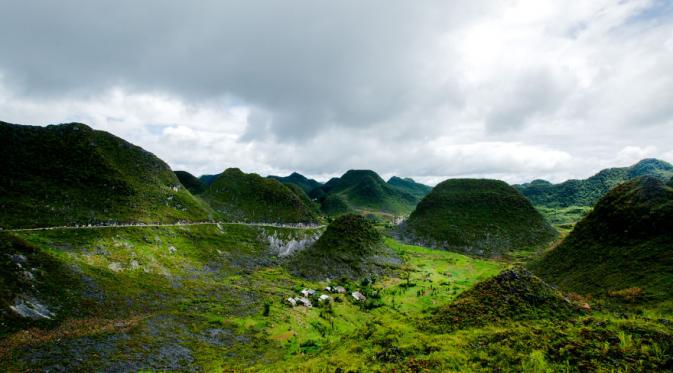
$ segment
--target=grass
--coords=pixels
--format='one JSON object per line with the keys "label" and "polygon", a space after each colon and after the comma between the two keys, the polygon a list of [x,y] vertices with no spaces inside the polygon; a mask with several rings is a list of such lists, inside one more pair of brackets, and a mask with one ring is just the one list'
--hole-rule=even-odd
{"label": "grass", "polygon": [[[206,226],[110,228],[106,229],[21,232],[21,239],[65,268],[70,268],[84,286],[79,295],[89,301],[78,305],[85,310],[58,309],[56,323],[26,327],[0,336],[0,367],[9,372],[41,369],[163,371],[188,370],[219,371],[245,370],[262,371],[332,371],[338,367],[345,371],[490,371],[663,370],[673,353],[670,305],[626,315],[605,310],[566,319],[514,321],[463,328],[449,333],[433,331],[423,327],[439,309],[510,266],[507,262],[472,258],[456,253],[403,244],[387,236],[382,243],[405,261],[403,269],[391,275],[354,280],[313,281],[291,275],[267,247],[265,237],[273,234],[286,240],[306,233],[289,229],[210,225]],[[341,284],[350,291],[359,290],[369,297],[363,304],[346,295],[331,295],[340,299],[324,306],[290,308],[283,300],[304,288],[322,289],[326,285]],[[111,263],[120,263],[122,271],[110,269]]]}
{"label": "grass", "polygon": [[565,233],[570,232],[576,223],[586,216],[592,209],[592,207],[584,206],[554,207],[536,206],[536,209],[544,216],[546,220],[558,230]]}

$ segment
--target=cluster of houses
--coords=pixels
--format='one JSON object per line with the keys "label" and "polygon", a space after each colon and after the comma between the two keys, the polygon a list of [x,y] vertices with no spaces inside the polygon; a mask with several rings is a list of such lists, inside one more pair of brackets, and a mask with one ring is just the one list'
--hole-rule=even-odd
{"label": "cluster of houses", "polygon": [[[316,297],[318,291],[311,289],[304,289],[300,292],[301,296],[287,298],[287,302],[291,307],[302,306],[309,308],[313,306],[311,299]],[[335,294],[346,294],[347,290],[341,286],[328,286],[324,288],[324,292]],[[367,298],[360,291],[355,291],[350,294],[354,299],[360,302],[364,302]],[[324,293],[317,296],[319,302],[331,302],[333,298],[329,295]]]}

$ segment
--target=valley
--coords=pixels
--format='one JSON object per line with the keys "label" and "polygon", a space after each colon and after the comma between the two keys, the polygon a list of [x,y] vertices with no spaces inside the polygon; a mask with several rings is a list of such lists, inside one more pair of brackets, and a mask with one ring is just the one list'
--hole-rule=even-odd
{"label": "valley", "polygon": [[[15,151],[2,159],[9,176],[0,182],[0,370],[9,372],[130,371],[276,372],[465,371],[581,372],[588,371],[673,371],[673,240],[673,191],[667,162],[644,160],[631,167],[607,172],[625,177],[611,183],[581,182],[583,192],[569,197],[556,186],[538,181],[522,186],[489,179],[449,179],[431,187],[400,177],[382,178],[372,170],[350,170],[324,184],[297,173],[266,177],[229,167],[219,174],[197,177],[187,172],[176,172],[154,155],[113,135],[78,124],[37,127],[0,123],[3,144]],[[29,157],[27,152],[46,147],[50,157]]]}

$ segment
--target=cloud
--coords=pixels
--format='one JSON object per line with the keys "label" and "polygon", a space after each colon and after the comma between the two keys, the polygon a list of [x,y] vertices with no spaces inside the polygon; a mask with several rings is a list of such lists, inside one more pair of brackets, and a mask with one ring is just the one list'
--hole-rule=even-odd
{"label": "cloud", "polygon": [[217,172],[232,165],[263,174],[297,171],[325,179],[351,168],[372,168],[385,175],[396,174],[434,181],[456,176],[492,176],[515,182],[541,177],[553,180],[588,176],[601,168],[632,161],[643,155],[672,159],[673,108],[673,13],[666,2],[645,0],[552,1],[540,0],[449,2],[368,1],[253,1],[239,2],[206,0],[193,4],[170,0],[84,2],[68,0],[56,2],[3,2],[4,19],[0,42],[4,51],[0,64],[0,120],[30,124],[82,121],[125,138],[152,151],[172,165],[198,174]]}

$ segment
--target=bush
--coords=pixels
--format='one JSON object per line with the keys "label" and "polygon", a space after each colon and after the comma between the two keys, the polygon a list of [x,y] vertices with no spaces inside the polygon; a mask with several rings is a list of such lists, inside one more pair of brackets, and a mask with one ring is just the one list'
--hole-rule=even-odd
{"label": "bush", "polygon": [[628,302],[633,303],[640,301],[643,297],[643,292],[642,288],[638,287],[632,287],[619,290],[613,290],[608,292],[609,296],[613,298],[617,298],[624,301]]}

